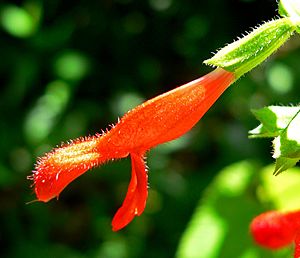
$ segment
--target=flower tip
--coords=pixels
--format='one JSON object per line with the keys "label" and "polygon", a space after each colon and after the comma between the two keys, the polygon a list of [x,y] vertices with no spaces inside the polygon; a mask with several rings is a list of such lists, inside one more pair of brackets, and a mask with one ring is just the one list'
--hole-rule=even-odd
{"label": "flower tip", "polygon": [[112,231],[114,231],[115,232],[120,230],[127,226],[133,219],[134,218],[134,214],[130,213],[131,212],[124,213],[124,211],[122,208],[121,210],[119,209],[115,215],[112,221]]}
{"label": "flower tip", "polygon": [[115,232],[116,232],[120,230],[126,226],[127,225],[122,226],[118,225],[115,225],[113,222],[112,225],[112,231]]}
{"label": "flower tip", "polygon": [[272,211],[261,214],[253,219],[250,226],[250,231],[256,243],[264,247],[271,249],[276,249],[284,247],[292,243],[295,236],[295,232],[293,228],[287,219],[282,213],[275,211]]}

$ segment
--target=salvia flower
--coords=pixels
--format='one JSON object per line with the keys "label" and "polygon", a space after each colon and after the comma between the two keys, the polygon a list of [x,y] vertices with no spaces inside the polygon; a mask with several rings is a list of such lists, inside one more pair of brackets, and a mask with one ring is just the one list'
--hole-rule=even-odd
{"label": "salvia flower", "polygon": [[112,129],[103,134],[77,139],[54,149],[38,160],[32,176],[37,200],[46,202],[60,194],[65,187],[75,179],[91,168],[102,164],[110,160],[124,158],[130,155],[132,167],[131,178],[125,199],[112,221],[113,231],[119,230],[124,227],[137,215],[141,215],[144,210],[148,193],[147,167],[144,158],[147,151],[157,145],[176,139],[190,130],[208,110],[218,98],[235,79],[234,73],[219,68],[198,79],[158,96],[143,103],[125,114]]}
{"label": "salvia flower", "polygon": [[294,243],[295,247],[294,258],[300,258],[300,210],[289,212],[270,211],[263,213],[253,219],[250,226],[250,231],[256,243],[266,248],[273,249],[277,249],[285,247]]}

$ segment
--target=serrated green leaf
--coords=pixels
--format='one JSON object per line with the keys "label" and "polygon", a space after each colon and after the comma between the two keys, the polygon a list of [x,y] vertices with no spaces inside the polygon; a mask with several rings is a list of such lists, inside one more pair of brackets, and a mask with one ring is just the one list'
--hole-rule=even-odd
{"label": "serrated green leaf", "polygon": [[274,151],[273,157],[277,159],[277,158],[281,157],[292,158],[300,158],[300,141],[299,137],[300,133],[300,124],[294,122],[298,122],[294,120],[300,120],[300,114],[296,116],[298,119],[295,118],[287,127],[286,129],[282,131],[280,135],[274,139],[273,143]]}
{"label": "serrated green leaf", "polygon": [[249,138],[268,137],[276,137],[287,127],[290,122],[300,109],[300,107],[292,107],[274,106],[270,106],[257,110],[251,110],[255,116],[262,124],[249,132]]}
{"label": "serrated green leaf", "polygon": [[252,111],[256,117],[261,123],[258,127],[253,130],[249,132],[251,138],[264,137],[275,137],[273,141],[273,150],[274,148],[273,156],[276,160],[276,162],[274,174],[277,175],[282,172],[296,165],[300,158],[300,107],[289,107],[272,106],[257,110]]}
{"label": "serrated green leaf", "polygon": [[276,159],[275,168],[274,172],[272,173],[275,175],[277,175],[281,173],[286,170],[295,166],[299,160],[298,158],[292,158],[280,157]]}
{"label": "serrated green leaf", "polygon": [[300,107],[297,113],[293,118],[289,124],[282,137],[282,144],[281,142],[282,150],[282,155],[293,158],[300,158]]}

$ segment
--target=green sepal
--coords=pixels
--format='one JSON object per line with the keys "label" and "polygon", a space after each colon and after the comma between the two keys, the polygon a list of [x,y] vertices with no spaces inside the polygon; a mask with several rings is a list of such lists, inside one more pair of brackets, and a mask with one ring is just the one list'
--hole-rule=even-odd
{"label": "green sepal", "polygon": [[300,107],[298,112],[293,116],[288,124],[284,130],[274,139],[273,143],[273,147],[274,151],[273,156],[276,160],[276,162],[274,174],[276,175],[289,168],[295,166],[300,159]]}
{"label": "green sepal", "polygon": [[231,72],[235,72],[236,78],[238,78],[255,67],[266,59],[282,45],[284,44],[289,37],[293,34],[295,27],[289,18],[282,18],[267,22],[255,29],[248,35],[226,46],[219,51],[210,59],[203,62],[206,64],[219,67]]}
{"label": "green sepal", "polygon": [[253,112],[256,117],[261,123],[258,127],[249,132],[251,138],[266,137],[275,137],[273,141],[273,158],[276,159],[275,168],[274,174],[277,175],[282,172],[296,165],[300,158],[300,107],[289,107],[271,106],[258,110],[254,110]]}
{"label": "green sepal", "polygon": [[273,137],[277,137],[284,130],[299,111],[300,109],[299,107],[294,107],[274,106],[268,106],[270,107],[265,107],[261,109],[255,110],[251,110],[254,115],[261,123],[259,126],[249,132],[249,138]]}
{"label": "green sepal", "polygon": [[286,170],[295,166],[299,160],[298,158],[293,158],[279,157],[281,158],[277,158],[275,164],[275,168],[273,173],[274,175],[278,175]]}

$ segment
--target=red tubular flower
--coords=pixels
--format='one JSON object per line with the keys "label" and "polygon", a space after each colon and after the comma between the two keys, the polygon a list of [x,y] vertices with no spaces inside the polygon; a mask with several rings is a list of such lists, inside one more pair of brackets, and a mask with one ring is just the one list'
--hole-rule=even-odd
{"label": "red tubular flower", "polygon": [[46,202],[59,195],[68,184],[92,167],[97,166],[109,160],[131,156],[132,174],[127,194],[123,204],[116,214],[112,223],[114,232],[124,227],[137,215],[141,215],[144,210],[148,193],[147,188],[147,169],[144,160],[145,153],[154,146],[176,139],[191,129],[235,79],[234,73],[219,68],[200,78],[147,101],[126,113],[112,129],[105,134],[78,139],[55,149],[38,160],[32,179],[34,180],[35,192],[38,200]]}
{"label": "red tubular flower", "polygon": [[300,258],[300,236],[299,232],[300,226],[300,211],[296,211],[283,213],[276,211],[268,211],[270,212],[263,213],[253,219],[250,226],[250,231],[256,243],[264,247],[271,249],[278,249],[289,245],[295,242],[295,250],[294,257]]}

